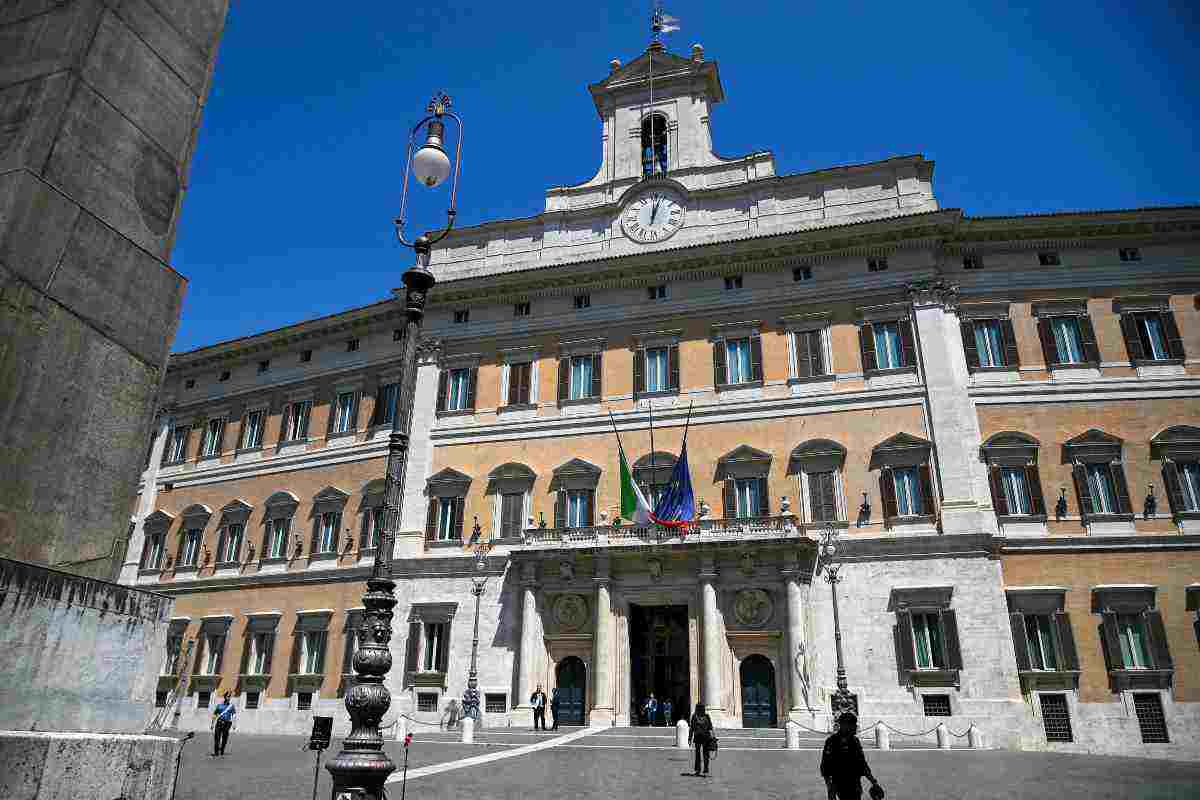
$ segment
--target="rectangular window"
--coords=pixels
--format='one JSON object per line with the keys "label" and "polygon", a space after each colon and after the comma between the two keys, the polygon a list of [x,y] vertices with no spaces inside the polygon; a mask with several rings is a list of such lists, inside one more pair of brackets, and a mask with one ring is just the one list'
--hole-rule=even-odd
{"label": "rectangular window", "polygon": [[511,363],[508,368],[509,372],[508,401],[510,406],[531,403],[532,373],[532,362],[527,362]]}
{"label": "rectangular window", "polygon": [[734,276],[728,276],[724,278],[724,287],[726,291],[739,290],[743,288],[743,276],[739,275]]}
{"label": "rectangular window", "polygon": [[796,377],[805,378],[827,374],[823,343],[823,335],[821,330],[796,331],[793,335],[793,343],[796,362]]}
{"label": "rectangular window", "polygon": [[872,328],[875,346],[876,368],[880,370],[897,369],[904,366],[903,351],[903,346],[898,322],[882,322],[873,324]]}
{"label": "rectangular window", "polygon": [[189,432],[189,426],[185,425],[180,425],[172,429],[170,441],[168,445],[168,455],[165,463],[178,463],[183,461],[186,456],[187,443]]}
{"label": "rectangular window", "polygon": [[736,506],[736,514],[738,518],[750,518],[759,516],[761,506],[762,488],[760,478],[740,478],[735,480]]}
{"label": "rectangular window", "polygon": [[264,373],[269,370],[270,362],[269,360],[265,360],[258,362],[258,373]]}
{"label": "rectangular window", "polygon": [[298,710],[311,710],[312,706],[313,694],[312,692],[299,692],[297,696],[297,706]]}
{"label": "rectangular window", "polygon": [[183,643],[183,639],[182,635],[171,635],[167,637],[166,646],[166,651],[161,673],[163,675],[174,675],[178,667]]}
{"label": "rectangular window", "polygon": [[459,505],[459,498],[453,497],[443,497],[439,499],[437,541],[448,541],[456,538],[456,517]]}
{"label": "rectangular window", "polygon": [[423,671],[439,671],[439,657],[443,649],[448,626],[444,623],[425,623],[424,638],[425,649],[423,663]]}
{"label": "rectangular window", "polygon": [[431,693],[421,692],[417,694],[417,711],[426,713],[437,712],[438,693]]}
{"label": "rectangular window", "polygon": [[1116,490],[1110,464],[1086,464],[1085,468],[1088,487],[1092,499],[1093,513],[1098,515],[1119,513],[1116,496]]}
{"label": "rectangular window", "polygon": [[567,527],[572,528],[586,527],[590,524],[589,517],[589,510],[591,499],[591,490],[568,490],[567,495]]}
{"label": "rectangular window", "polygon": [[245,449],[252,449],[261,447],[263,435],[265,410],[260,409],[247,412],[243,426],[240,448]]}
{"label": "rectangular window", "polygon": [[670,389],[669,354],[669,348],[662,347],[660,348],[653,348],[645,350],[645,386],[647,392],[664,391]]}
{"label": "rectangular window", "polygon": [[529,301],[516,303],[514,305],[514,317],[526,317],[531,315],[531,305]]}
{"label": "rectangular window", "polygon": [[1160,695],[1156,693],[1134,693],[1134,704],[1143,743],[1169,743],[1169,739]]}
{"label": "rectangular window", "polygon": [[454,311],[454,324],[467,324],[469,321],[469,315],[470,313],[468,309],[462,309]]}
{"label": "rectangular window", "polygon": [[1076,317],[1053,317],[1050,323],[1058,359],[1057,363],[1064,364],[1078,364],[1083,363],[1083,350],[1079,322]]}
{"label": "rectangular window", "polygon": [[947,717],[952,715],[951,709],[950,696],[945,694],[930,694],[922,696],[924,714],[926,717],[943,716]]}
{"label": "rectangular window", "polygon": [[1043,723],[1047,741],[1072,742],[1073,737],[1067,700],[1065,694],[1040,694],[1040,701]]}
{"label": "rectangular window", "polygon": [[750,338],[725,339],[726,371],[726,380],[728,384],[736,384],[749,383],[753,381],[752,358],[752,351]]}
{"label": "rectangular window", "polygon": [[811,267],[801,267],[793,269],[793,278],[794,282],[801,282],[812,281],[813,275]]}
{"label": "rectangular window", "polygon": [[926,613],[914,612],[912,616],[916,665],[918,669],[944,669],[945,662],[943,640],[939,617],[938,613]]}
{"label": "rectangular window", "polygon": [[1119,255],[1121,262],[1132,262],[1141,260],[1140,250],[1137,248],[1119,248]]}
{"label": "rectangular window", "polygon": [[259,708],[261,694],[257,691],[247,691],[245,697],[245,710],[255,710]]}
{"label": "rectangular window", "polygon": [[1200,511],[1200,462],[1176,462],[1179,479],[1184,511]]}
{"label": "rectangular window", "polygon": [[314,352],[310,349],[300,352],[300,363],[306,363],[311,362],[313,353]]}
{"label": "rectangular window", "polygon": [[593,396],[592,392],[594,369],[594,359],[592,355],[570,357],[570,376],[569,399],[585,399]]}
{"label": "rectangular window", "polygon": [[810,510],[812,521],[834,521],[838,519],[836,503],[837,489],[837,474],[831,470],[823,472],[812,472],[806,473],[809,488]]}
{"label": "rectangular window", "polygon": [[374,549],[378,547],[380,540],[385,528],[386,520],[386,508],[382,507],[377,507],[372,509],[367,513],[366,522],[368,529],[367,535],[364,547],[368,549]]}
{"label": "rectangular window", "polygon": [[211,691],[201,690],[197,692],[197,699],[198,707],[202,709],[206,709],[210,707],[211,697]]}
{"label": "rectangular window", "polygon": [[150,569],[160,569],[162,561],[165,541],[165,533],[159,533],[151,534],[148,541],[146,552],[146,559],[143,568]]}
{"label": "rectangular window", "polygon": [[166,707],[169,693],[165,691],[157,691],[156,694],[155,707],[160,708]]}
{"label": "rectangular window", "polygon": [[208,419],[205,429],[201,453],[202,457],[211,457],[219,455],[221,450],[225,422],[224,418]]}
{"label": "rectangular window", "polygon": [[470,385],[472,369],[468,367],[450,370],[447,382],[446,411],[458,411],[470,409],[469,403]]}
{"label": "rectangular window", "polygon": [[665,300],[667,297],[667,285],[656,285],[654,286],[647,287],[647,293],[649,301],[654,301]]}
{"label": "rectangular window", "polygon": [[1056,251],[1045,251],[1038,253],[1038,257],[1040,266],[1057,266],[1061,264],[1059,253]]}
{"label": "rectangular window", "polygon": [[589,294],[574,295],[574,309],[579,310],[589,308],[591,304]]}
{"label": "rectangular window", "polygon": [[380,386],[377,393],[376,402],[376,408],[374,412],[375,420],[374,425],[392,425],[399,387],[399,383],[389,383]]}
{"label": "rectangular window", "polygon": [[973,254],[969,254],[963,256],[963,268],[966,270],[978,270],[983,268],[982,260],[980,256]]}
{"label": "rectangular window", "polygon": [[179,566],[184,567],[191,567],[196,565],[200,547],[201,530],[197,529],[191,529],[184,532],[183,547],[179,559]]}
{"label": "rectangular window", "polygon": [[1005,350],[1000,320],[979,320],[974,323],[975,342],[979,357],[979,366],[984,367],[998,367],[1005,366]]}
{"label": "rectangular window", "polygon": [[218,555],[218,562],[233,563],[239,560],[242,541],[244,534],[244,524],[234,523],[226,526],[223,542],[223,549]]}
{"label": "rectangular window", "polygon": [[888,268],[888,259],[885,257],[880,257],[876,258],[868,258],[868,271],[872,273],[886,271]]}
{"label": "rectangular window", "polygon": [[333,412],[334,416],[332,432],[337,433],[343,433],[353,431],[356,427],[356,392],[351,391],[338,393],[335,400]]}
{"label": "rectangular window", "polygon": [[323,670],[324,658],[327,632],[322,630],[316,631],[305,631],[302,635],[302,649],[300,662],[301,672],[305,674],[321,674]]}
{"label": "rectangular window", "polygon": [[207,675],[214,675],[218,674],[222,652],[224,648],[225,638],[223,634],[208,634],[205,638],[205,659],[202,670],[202,674]]}
{"label": "rectangular window", "polygon": [[1155,360],[1165,360],[1171,357],[1162,321],[1162,316],[1158,314],[1139,314],[1134,317],[1136,324],[1136,331],[1143,347],[1143,351],[1148,358]]}
{"label": "rectangular window", "polygon": [[270,521],[271,526],[268,553],[268,558],[276,559],[286,557],[288,536],[290,531],[290,518],[277,518]]}
{"label": "rectangular window", "polygon": [[1056,671],[1059,667],[1059,662],[1053,634],[1054,621],[1051,615],[1045,614],[1025,614],[1025,622],[1031,668],[1037,670]]}
{"label": "rectangular window", "polygon": [[1001,482],[1010,515],[1032,515],[1032,507],[1030,494],[1024,467],[1000,467],[1000,474]]}
{"label": "rectangular window", "polygon": [[185,389],[194,389],[196,385],[196,379],[187,379],[185,382]]}
{"label": "rectangular window", "polygon": [[336,552],[338,537],[341,525],[341,512],[332,511],[321,513],[319,526],[318,547],[317,552],[327,554]]}
{"label": "rectangular window", "polygon": [[292,403],[285,407],[281,429],[281,441],[286,442],[303,440],[307,438],[312,404],[311,399]]}
{"label": "rectangular window", "polygon": [[523,529],[524,503],[524,493],[506,493],[501,495],[501,536],[507,538],[520,536]]}
{"label": "rectangular window", "polygon": [[892,469],[895,490],[898,516],[919,516],[925,513],[920,487],[918,467],[908,467]]}
{"label": "rectangular window", "polygon": [[260,632],[254,634],[251,640],[251,655],[248,662],[249,674],[258,675],[266,674],[267,665],[274,640],[274,635],[269,632]]}
{"label": "rectangular window", "polygon": [[505,713],[507,710],[507,695],[503,693],[485,693],[485,713]]}
{"label": "rectangular window", "polygon": [[359,350],[360,341],[358,338],[355,338],[347,340],[346,345],[346,352],[355,352]]}
{"label": "rectangular window", "polygon": [[228,381],[231,377],[231,371],[226,371],[220,372],[219,381],[224,382]]}
{"label": "rectangular window", "polygon": [[1143,615],[1138,614],[1117,614],[1117,621],[1118,636],[1123,664],[1126,669],[1149,669],[1154,666],[1150,654],[1149,638]]}

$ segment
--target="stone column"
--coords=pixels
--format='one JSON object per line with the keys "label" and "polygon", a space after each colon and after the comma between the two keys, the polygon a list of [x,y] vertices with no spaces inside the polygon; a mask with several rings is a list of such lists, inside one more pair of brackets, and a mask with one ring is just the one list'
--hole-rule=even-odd
{"label": "stone column", "polygon": [[915,332],[925,384],[930,436],[934,443],[943,532],[948,534],[996,532],[997,528],[985,472],[978,455],[982,441],[976,410],[968,392],[970,381],[963,349],[957,307],[957,286],[938,280],[908,284]]}
{"label": "stone column", "polygon": [[514,710],[531,710],[529,699],[536,687],[535,663],[538,659],[538,630],[536,584],[536,563],[527,562],[522,565],[522,572],[520,592],[521,604],[521,635],[518,668],[518,703],[514,705]]}
{"label": "stone column", "polygon": [[593,703],[588,719],[589,726],[612,726],[615,717],[614,698],[614,668],[615,642],[614,631],[615,623],[611,605],[609,565],[606,558],[598,557],[596,561],[596,572],[594,580],[596,586],[595,605],[595,625],[592,684],[594,688]]}
{"label": "stone column", "polygon": [[787,714],[789,719],[800,719],[808,705],[805,695],[805,686],[798,671],[798,666],[802,665],[803,660],[799,655],[803,647],[804,638],[803,601],[800,571],[797,564],[792,564],[781,570],[786,588],[786,652],[783,666],[787,673]]}
{"label": "stone column", "polygon": [[157,478],[166,444],[172,425],[172,417],[161,413],[157,421],[158,427],[151,450],[149,463],[142,475],[142,490],[139,497],[139,504],[133,530],[127,543],[125,559],[117,582],[126,585],[136,585],[144,541],[144,523],[146,518],[154,512],[157,500]]}
{"label": "stone column", "polygon": [[708,712],[717,723],[718,718],[724,721],[725,711],[723,704],[722,675],[723,655],[725,648],[721,639],[715,582],[717,576],[714,563],[710,560],[706,562],[699,576],[701,583],[702,605],[701,617],[703,654],[703,677],[702,698]]}

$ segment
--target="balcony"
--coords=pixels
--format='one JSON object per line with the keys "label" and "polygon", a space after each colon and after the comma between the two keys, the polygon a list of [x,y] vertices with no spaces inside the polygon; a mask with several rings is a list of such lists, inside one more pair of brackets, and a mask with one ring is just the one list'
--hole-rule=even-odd
{"label": "balcony", "polygon": [[[768,517],[700,520],[694,528],[683,531],[662,526],[607,525],[571,528],[529,528],[524,530],[520,542],[513,545],[515,550],[581,549],[693,544],[699,542],[725,542],[768,541],[808,538],[810,530],[814,536],[826,523],[801,523],[793,514]],[[846,522],[837,522],[838,527],[846,527]]]}

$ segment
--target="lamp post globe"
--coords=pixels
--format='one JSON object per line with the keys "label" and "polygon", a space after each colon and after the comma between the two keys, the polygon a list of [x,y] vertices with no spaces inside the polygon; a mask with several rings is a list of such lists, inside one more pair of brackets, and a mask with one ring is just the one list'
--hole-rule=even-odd
{"label": "lamp post globe", "polygon": [[430,188],[438,186],[450,176],[451,162],[445,151],[443,144],[444,130],[444,123],[433,119],[427,126],[427,138],[425,143],[412,157],[412,168],[414,176],[424,185]]}

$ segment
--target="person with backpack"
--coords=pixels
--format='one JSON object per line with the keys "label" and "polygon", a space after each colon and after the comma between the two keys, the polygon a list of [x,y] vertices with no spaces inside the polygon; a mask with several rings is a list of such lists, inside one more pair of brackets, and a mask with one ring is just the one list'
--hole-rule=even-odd
{"label": "person with backpack", "polygon": [[[715,742],[713,722],[707,713],[703,703],[698,703],[690,720],[689,737],[689,743],[693,744],[695,749],[695,776],[709,775],[710,748]],[[701,762],[703,758],[703,774],[701,770]]]}

